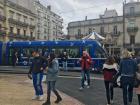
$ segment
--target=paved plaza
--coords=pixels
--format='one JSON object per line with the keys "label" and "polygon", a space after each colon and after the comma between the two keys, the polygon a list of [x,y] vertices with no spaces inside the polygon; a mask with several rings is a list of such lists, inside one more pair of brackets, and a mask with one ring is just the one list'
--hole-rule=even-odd
{"label": "paved plaza", "polygon": [[[32,81],[28,79],[26,75],[23,75],[19,74],[21,75],[17,74],[19,75],[11,74],[0,74],[0,105],[42,105],[42,103],[46,100],[46,85],[44,82],[43,86],[45,94],[45,98],[44,98],[45,100],[43,101],[39,101],[31,100],[32,96],[34,95],[34,91],[32,85]],[[61,92],[61,93],[63,100],[60,104],[57,105],[82,105],[84,105],[77,100]],[[54,102],[56,98],[53,93],[52,96],[52,105],[55,105]]]}

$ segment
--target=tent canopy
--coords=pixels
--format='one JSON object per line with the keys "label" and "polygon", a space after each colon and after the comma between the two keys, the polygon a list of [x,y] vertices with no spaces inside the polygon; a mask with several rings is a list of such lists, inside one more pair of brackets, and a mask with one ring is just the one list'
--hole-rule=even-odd
{"label": "tent canopy", "polygon": [[105,38],[97,33],[96,32],[92,32],[92,33],[82,38],[83,39],[87,39],[96,40],[94,39],[99,40],[105,40]]}

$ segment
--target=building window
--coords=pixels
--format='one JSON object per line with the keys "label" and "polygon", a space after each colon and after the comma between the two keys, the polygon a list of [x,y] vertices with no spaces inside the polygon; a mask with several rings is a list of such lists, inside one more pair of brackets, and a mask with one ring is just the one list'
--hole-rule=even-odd
{"label": "building window", "polygon": [[116,36],[117,32],[117,26],[114,26],[113,31],[113,32]]}
{"label": "building window", "polygon": [[27,16],[24,16],[24,23],[27,23]]}
{"label": "building window", "polygon": [[40,34],[38,32],[37,39],[40,39]]}
{"label": "building window", "polygon": [[30,32],[31,38],[33,38],[33,32]]}
{"label": "building window", "polygon": [[0,31],[2,29],[2,25],[0,23]]}
{"label": "building window", "polygon": [[12,18],[13,20],[14,16],[14,12],[10,10],[9,13],[10,18]]}
{"label": "building window", "polygon": [[91,34],[92,33],[92,29],[90,27],[89,29],[89,34]]}
{"label": "building window", "polygon": [[13,29],[15,28],[11,27],[10,28],[10,33],[13,33]]}
{"label": "building window", "polygon": [[34,21],[34,19],[30,18],[30,25],[33,25]]}
{"label": "building window", "polygon": [[20,29],[17,29],[17,34],[20,35]]}
{"label": "building window", "polygon": [[53,31],[53,35],[55,35],[55,31]]}
{"label": "building window", "polygon": [[135,20],[129,20],[128,26],[131,27],[135,27]]}
{"label": "building window", "polygon": [[101,27],[100,30],[100,34],[103,35],[104,35],[104,27]]}
{"label": "building window", "polygon": [[130,45],[135,44],[135,36],[131,35],[130,38],[130,44],[132,44]]}
{"label": "building window", "polygon": [[44,35],[44,39],[47,39],[46,35],[45,37]]}
{"label": "building window", "polygon": [[135,10],[135,8],[134,7],[130,7],[130,15],[132,15],[133,17]]}
{"label": "building window", "polygon": [[81,29],[78,29],[78,35],[81,35]]}
{"label": "building window", "polygon": [[17,14],[17,19],[19,22],[21,18],[21,14]]}
{"label": "building window", "polygon": [[24,30],[24,36],[26,36],[26,30]]}
{"label": "building window", "polygon": [[44,33],[46,34],[47,33],[47,29],[44,29]]}

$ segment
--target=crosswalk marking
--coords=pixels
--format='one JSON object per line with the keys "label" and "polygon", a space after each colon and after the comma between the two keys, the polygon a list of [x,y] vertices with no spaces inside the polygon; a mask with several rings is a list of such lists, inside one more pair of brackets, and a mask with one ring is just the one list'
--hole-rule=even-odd
{"label": "crosswalk marking", "polygon": [[[58,76],[61,78],[70,78],[81,79],[81,77],[79,76],[75,77],[77,76],[73,77],[75,76]],[[95,77],[90,77],[90,79],[95,80],[105,80],[103,78]]]}

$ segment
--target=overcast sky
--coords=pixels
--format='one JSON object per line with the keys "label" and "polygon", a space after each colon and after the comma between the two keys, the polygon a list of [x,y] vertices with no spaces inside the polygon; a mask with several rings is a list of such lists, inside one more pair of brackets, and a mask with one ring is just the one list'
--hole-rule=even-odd
{"label": "overcast sky", "polygon": [[[62,17],[64,21],[64,24],[63,25],[65,29],[64,30],[65,34],[66,32],[66,28],[68,23],[73,21],[77,21],[84,20],[86,15],[88,18],[89,19],[93,19],[98,18],[100,14],[103,14],[106,8],[109,9],[116,9],[118,13],[118,15],[122,15],[122,4],[123,0],[40,0],[41,3],[46,6],[49,5],[53,6],[52,7],[52,11],[54,11],[54,12]],[[130,0],[125,0],[128,1]]]}

